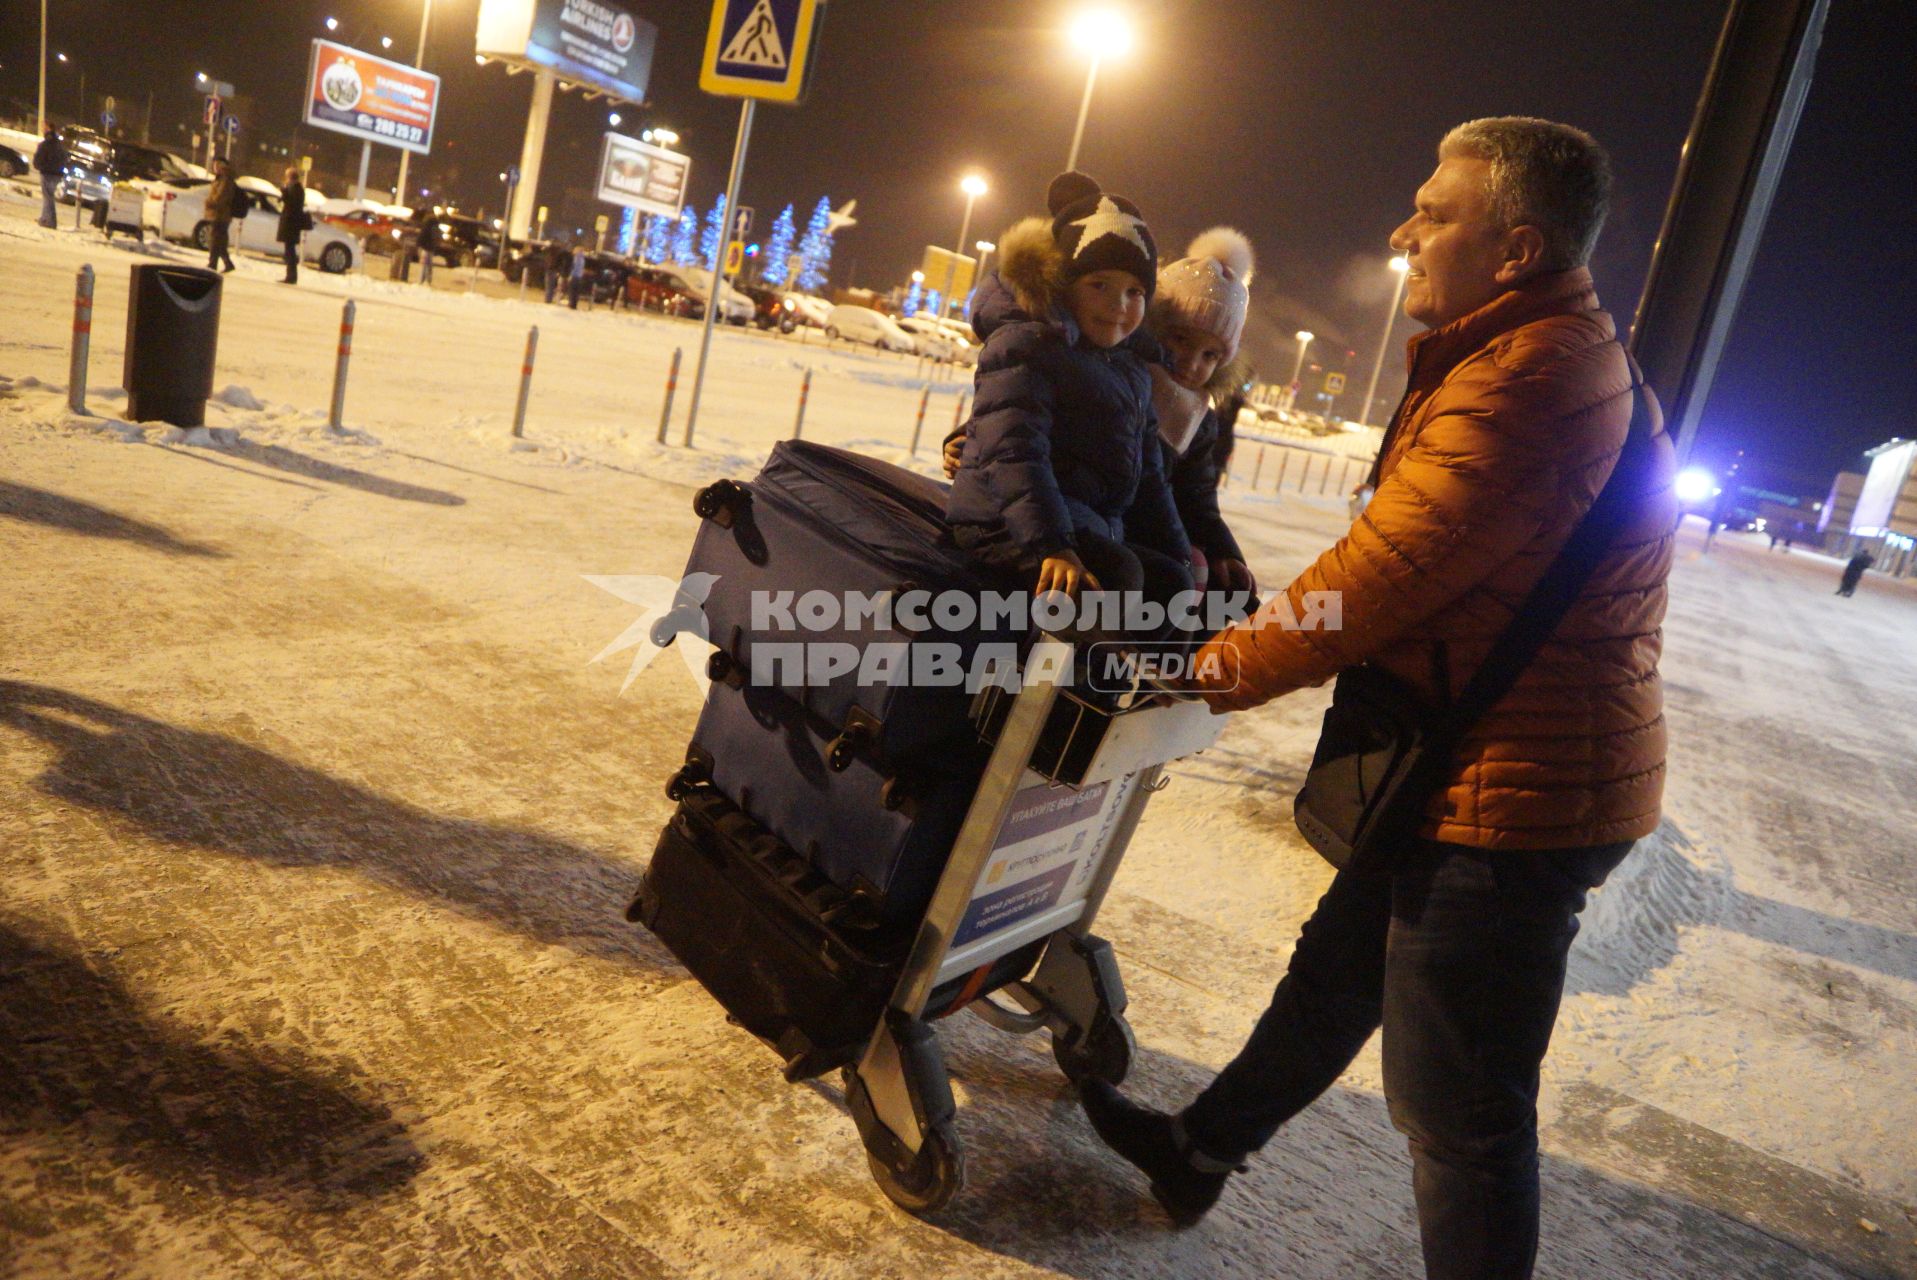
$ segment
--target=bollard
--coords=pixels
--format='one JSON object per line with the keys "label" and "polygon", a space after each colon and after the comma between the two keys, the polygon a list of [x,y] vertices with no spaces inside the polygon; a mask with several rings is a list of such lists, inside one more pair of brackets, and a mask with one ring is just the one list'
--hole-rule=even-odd
{"label": "bollard", "polygon": [[1341,473],[1340,487],[1342,492],[1348,494],[1352,491],[1349,479],[1352,466],[1356,459],[1348,459]]}
{"label": "bollard", "polygon": [[1291,449],[1286,449],[1281,458],[1280,470],[1274,488],[1274,493],[1281,491],[1292,454]]}
{"label": "bollard", "polygon": [[793,434],[794,440],[802,438],[802,431],[812,374],[812,370],[808,367],[804,373],[798,399],[798,405]]}
{"label": "bollard", "polygon": [[675,347],[670,365],[666,382],[663,405],[659,424],[657,440],[662,445],[667,442],[667,433],[682,355],[682,349]]}
{"label": "bollard", "polygon": [[1301,474],[1298,492],[1302,494],[1308,481],[1311,462],[1311,456],[1307,452],[1301,466]]}
{"label": "bollard", "polygon": [[328,423],[330,429],[338,431],[343,429],[343,410],[353,338],[356,310],[356,303],[349,299],[343,307],[337,351],[335,372]]}
{"label": "bollard", "polygon": [[956,402],[953,418],[953,426],[954,432],[958,429],[963,419],[968,400],[969,393],[962,391]]}
{"label": "bollard", "polygon": [[919,447],[924,422],[931,392],[931,386],[927,384],[922,394],[910,447],[910,455],[915,458]]}
{"label": "bollard", "polygon": [[1319,496],[1324,496],[1328,490],[1330,477],[1332,472],[1332,459],[1327,457],[1319,491]]}
{"label": "bollard", "polygon": [[1262,471],[1262,467],[1266,451],[1266,445],[1260,444],[1253,475],[1250,482],[1250,489],[1255,493]]}
{"label": "bollard", "polygon": [[77,273],[69,375],[69,409],[76,414],[86,414],[86,398],[93,305],[94,273],[91,264],[81,266]]}
{"label": "bollard", "polygon": [[512,432],[513,437],[522,437],[525,417],[528,405],[531,382],[534,367],[538,335],[538,326],[532,326],[529,331],[522,369],[522,375]]}

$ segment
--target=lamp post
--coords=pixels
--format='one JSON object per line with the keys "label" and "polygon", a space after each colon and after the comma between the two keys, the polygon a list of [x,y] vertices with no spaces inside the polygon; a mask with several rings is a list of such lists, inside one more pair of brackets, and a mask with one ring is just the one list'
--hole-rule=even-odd
{"label": "lamp post", "polygon": [[972,173],[961,180],[960,188],[967,198],[960,230],[948,268],[944,290],[940,298],[940,319],[948,315],[955,279],[957,258],[961,255],[967,237],[975,200],[987,191],[987,185],[982,178]]}
{"label": "lamp post", "polygon": [[43,137],[46,130],[47,37],[48,24],[47,17],[47,0],[41,0],[40,9],[40,18],[39,84],[37,108],[37,129]]}
{"label": "lamp post", "polygon": [[1389,259],[1389,267],[1398,277],[1377,355],[1367,388],[1359,420],[1362,424],[1369,425],[1369,413],[1402,298],[1408,282],[1408,258],[1401,254]]}
{"label": "lamp post", "polygon": [[989,241],[982,240],[975,243],[975,248],[979,254],[979,260],[975,275],[975,288],[983,281],[986,260],[996,248],[996,243]]}
{"label": "lamp post", "polygon": [[[423,0],[422,15],[417,54],[414,65],[423,71],[426,45],[433,0]],[[403,205],[407,203],[406,193],[411,152],[402,148],[398,171],[396,201]]]}
{"label": "lamp post", "polygon": [[1105,57],[1121,55],[1131,47],[1133,36],[1130,25],[1124,15],[1110,8],[1085,12],[1074,23],[1071,32],[1072,41],[1090,56],[1086,84],[1066,166],[1067,171],[1075,169],[1101,60]]}
{"label": "lamp post", "polygon": [[1299,344],[1297,359],[1287,392],[1287,409],[1295,408],[1295,399],[1302,375],[1308,348],[1315,335],[1307,330],[1300,330],[1294,335]]}

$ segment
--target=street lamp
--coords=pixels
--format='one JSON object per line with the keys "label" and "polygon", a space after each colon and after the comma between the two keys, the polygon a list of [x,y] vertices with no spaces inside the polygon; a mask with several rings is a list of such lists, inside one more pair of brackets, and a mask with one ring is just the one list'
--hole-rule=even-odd
{"label": "street lamp", "polygon": [[[418,69],[424,70],[424,58],[433,0],[423,0],[422,14],[417,51],[414,64]],[[402,147],[397,178],[397,201],[402,204],[406,203],[406,190],[411,152]],[[382,47],[391,48],[391,38],[382,38]]]}
{"label": "street lamp", "polygon": [[969,234],[969,225],[976,199],[987,191],[987,183],[977,174],[968,174],[961,180],[960,189],[967,196],[960,229],[948,268],[944,289],[940,298],[940,315],[942,319],[949,309],[955,278],[957,257],[962,255],[965,242]]}
{"label": "street lamp", "polygon": [[324,25],[329,32],[337,32],[339,23],[336,17],[329,16],[325,20]]}
{"label": "street lamp", "polygon": [[975,280],[982,282],[985,272],[985,262],[987,258],[996,248],[996,243],[980,239],[974,246],[980,255]]}
{"label": "street lamp", "polygon": [[1369,425],[1369,413],[1402,298],[1407,285],[1409,265],[1407,256],[1401,254],[1390,259],[1388,266],[1398,276],[1374,367],[1371,373],[1359,420],[1362,424]]}
{"label": "street lamp", "polygon": [[664,147],[670,147],[679,143],[679,134],[669,129],[661,127],[646,129],[642,134],[642,141],[652,143]]}
{"label": "street lamp", "polygon": [[1087,53],[1090,59],[1084,94],[1066,166],[1067,170],[1075,169],[1100,63],[1105,56],[1120,56],[1130,49],[1134,38],[1130,24],[1122,13],[1108,8],[1085,12],[1072,24],[1071,35],[1074,44]]}
{"label": "street lamp", "polygon": [[1289,400],[1287,408],[1295,407],[1295,401],[1305,362],[1307,350],[1315,335],[1307,330],[1300,330],[1294,335],[1299,344],[1298,355],[1288,390]]}
{"label": "street lamp", "polygon": [[380,43],[382,48],[390,50],[392,46],[393,42],[390,36],[381,36]]}
{"label": "street lamp", "polygon": [[608,122],[611,127],[617,127],[621,125],[622,121],[622,117],[620,113],[616,112],[609,113]]}

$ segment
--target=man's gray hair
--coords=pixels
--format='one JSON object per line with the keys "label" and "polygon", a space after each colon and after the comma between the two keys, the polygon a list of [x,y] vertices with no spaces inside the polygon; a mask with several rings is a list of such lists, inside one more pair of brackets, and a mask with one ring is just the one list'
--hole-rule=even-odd
{"label": "man's gray hair", "polygon": [[1450,130],[1439,145],[1439,158],[1456,155],[1482,159],[1490,165],[1489,193],[1492,217],[1505,229],[1525,225],[1536,226],[1544,236],[1543,269],[1557,271],[1587,264],[1609,207],[1612,179],[1609,155],[1588,133],[1567,125],[1530,117],[1497,117],[1469,121]]}

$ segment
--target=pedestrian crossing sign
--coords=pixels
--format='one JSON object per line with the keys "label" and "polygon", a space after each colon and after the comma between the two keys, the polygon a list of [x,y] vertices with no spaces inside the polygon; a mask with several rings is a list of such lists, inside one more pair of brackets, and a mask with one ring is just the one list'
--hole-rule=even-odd
{"label": "pedestrian crossing sign", "polygon": [[715,0],[700,75],[700,87],[708,93],[794,104],[802,100],[824,0]]}

